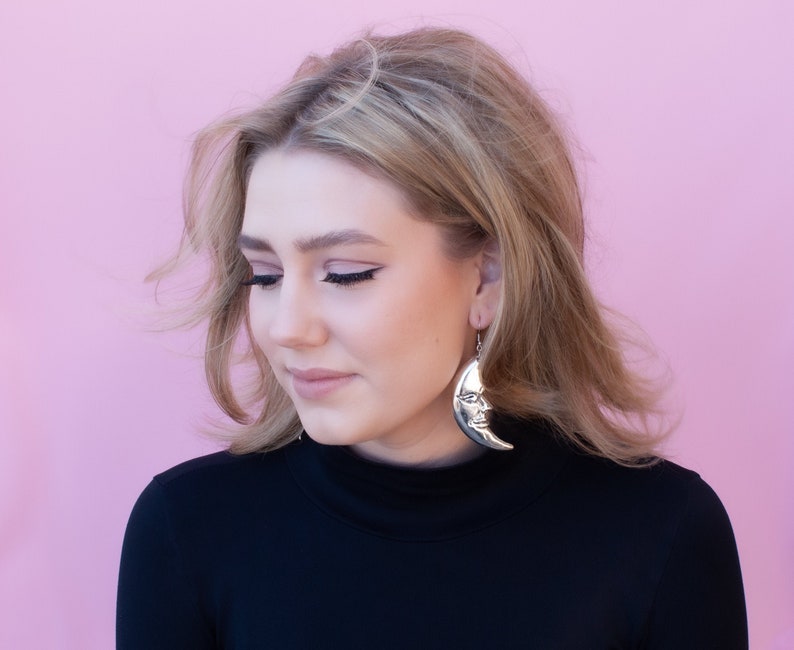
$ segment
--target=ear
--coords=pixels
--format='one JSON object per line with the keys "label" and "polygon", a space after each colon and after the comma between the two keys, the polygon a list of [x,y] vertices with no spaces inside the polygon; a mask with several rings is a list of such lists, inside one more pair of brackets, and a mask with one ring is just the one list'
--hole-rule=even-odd
{"label": "ear", "polygon": [[480,282],[470,309],[469,318],[470,325],[476,329],[483,329],[489,326],[493,322],[499,305],[502,283],[502,265],[499,245],[495,239],[489,239],[477,257]]}

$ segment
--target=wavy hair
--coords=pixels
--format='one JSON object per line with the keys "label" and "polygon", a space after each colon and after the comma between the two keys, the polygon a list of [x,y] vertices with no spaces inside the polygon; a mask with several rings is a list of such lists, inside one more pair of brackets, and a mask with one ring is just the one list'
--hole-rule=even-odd
{"label": "wavy hair", "polygon": [[[193,303],[189,322],[209,321],[204,363],[211,393],[224,412],[237,423],[231,443],[232,452],[266,451],[286,444],[301,431],[294,408],[252,338],[247,313],[249,287],[240,286],[251,272],[236,243],[242,224],[247,183],[253,164],[262,153],[276,148],[308,150],[336,157],[390,182],[402,190],[417,217],[438,225],[445,234],[446,254],[464,258],[494,239],[502,256],[503,282],[499,311],[487,334],[480,367],[488,399],[498,413],[549,420],[559,434],[587,452],[627,464],[642,464],[653,458],[662,435],[655,387],[631,369],[619,329],[610,324],[586,280],[583,263],[584,227],[581,196],[570,148],[563,128],[537,92],[500,54],[474,36],[457,30],[424,28],[392,36],[367,35],[335,50],[328,57],[309,56],[289,83],[261,105],[211,125],[196,138],[184,192],[185,234],[175,261],[151,275],[157,281],[174,270],[185,253],[201,255],[209,263],[206,280]],[[251,361],[254,372],[242,382],[233,369],[242,361]]]}

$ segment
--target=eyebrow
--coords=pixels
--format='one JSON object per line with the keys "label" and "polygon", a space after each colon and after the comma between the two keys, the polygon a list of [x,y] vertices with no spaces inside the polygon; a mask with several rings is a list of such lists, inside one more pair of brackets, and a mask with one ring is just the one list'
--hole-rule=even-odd
{"label": "eyebrow", "polygon": [[[357,229],[348,229],[344,230],[333,231],[320,235],[295,240],[295,248],[301,253],[343,245],[366,244],[385,246],[384,242],[371,235]],[[268,240],[240,233],[238,237],[238,246],[242,249],[260,252],[274,252],[274,248]]]}

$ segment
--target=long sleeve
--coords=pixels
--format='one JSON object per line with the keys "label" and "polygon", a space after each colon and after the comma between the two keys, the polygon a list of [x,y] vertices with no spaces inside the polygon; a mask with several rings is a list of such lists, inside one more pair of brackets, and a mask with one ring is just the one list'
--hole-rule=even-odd
{"label": "long sleeve", "polygon": [[183,648],[194,650],[215,648],[214,635],[200,611],[197,590],[192,587],[184,562],[173,536],[162,487],[154,480],[140,496],[132,511],[123,542],[118,590],[116,639],[118,650],[171,650]]}
{"label": "long sleeve", "polygon": [[748,647],[748,638],[745,603],[739,561],[733,532],[725,509],[712,489],[697,477],[692,483],[688,504],[677,529],[675,541],[657,591],[647,630],[645,648],[652,649],[743,650]]}

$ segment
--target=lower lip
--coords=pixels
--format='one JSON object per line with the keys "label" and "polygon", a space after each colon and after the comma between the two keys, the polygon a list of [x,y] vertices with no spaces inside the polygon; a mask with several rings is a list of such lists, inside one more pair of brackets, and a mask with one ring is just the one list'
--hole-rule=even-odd
{"label": "lower lip", "polygon": [[354,375],[348,375],[336,377],[331,377],[308,380],[299,378],[293,375],[292,380],[293,389],[300,398],[314,400],[323,398],[349,383],[353,379]]}

